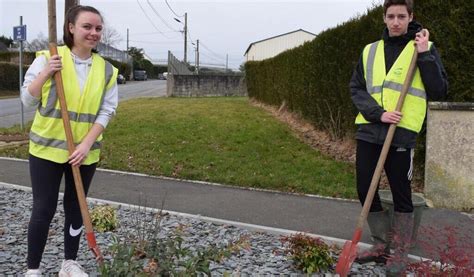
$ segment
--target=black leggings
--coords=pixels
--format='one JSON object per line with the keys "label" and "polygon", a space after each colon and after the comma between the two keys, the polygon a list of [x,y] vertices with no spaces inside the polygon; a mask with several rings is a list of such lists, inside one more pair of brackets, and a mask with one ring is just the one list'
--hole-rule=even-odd
{"label": "black leggings", "polygon": [[[68,163],[60,164],[46,160],[30,155],[29,162],[30,171],[33,195],[33,208],[32,213],[28,227],[28,249],[27,264],[29,269],[35,269],[39,268],[48,235],[49,227],[53,217],[56,211],[60,185],[63,173],[65,177],[65,189],[63,203],[65,213],[64,234],[64,249],[65,259],[76,259],[81,235],[79,231],[82,225],[82,218],[78,201],[77,199],[71,167]],[[90,184],[96,169],[96,163],[91,165],[84,165],[80,166],[80,170],[85,193],[87,194]]]}
{"label": "black leggings", "polygon": [[[406,213],[413,212],[413,208],[411,192],[411,183],[413,167],[413,149],[409,149],[394,147],[390,147],[384,167],[385,172],[388,178],[392,194],[394,205],[394,210],[397,212]],[[358,140],[357,144],[356,165],[357,185],[359,199],[362,205],[367,195],[374,172],[383,146]],[[370,210],[370,212],[378,212],[383,210],[377,188]]]}

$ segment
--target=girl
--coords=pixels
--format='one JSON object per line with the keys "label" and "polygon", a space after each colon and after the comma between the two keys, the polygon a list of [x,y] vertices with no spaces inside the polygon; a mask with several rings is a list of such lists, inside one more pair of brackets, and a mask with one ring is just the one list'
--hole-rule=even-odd
{"label": "girl", "polygon": [[[48,235],[49,226],[56,210],[60,184],[63,174],[65,177],[65,187],[63,203],[65,213],[64,236],[64,257],[59,276],[88,276],[76,261],[82,227],[82,219],[74,185],[71,166],[79,166],[86,195],[99,160],[102,133],[115,112],[118,101],[118,94],[116,81],[118,70],[98,55],[94,50],[101,38],[103,27],[103,19],[98,10],[89,6],[74,6],[67,12],[64,24],[64,46],[58,47],[58,55],[50,56],[49,51],[40,51],[26,74],[21,93],[22,102],[26,105],[38,107],[30,132],[29,161],[33,195],[33,207],[28,229],[28,251],[27,260],[28,270],[25,276],[41,276],[40,264]],[[61,117],[55,83],[52,76],[61,69],[64,89],[76,149],[70,156],[67,150],[66,137]]]}

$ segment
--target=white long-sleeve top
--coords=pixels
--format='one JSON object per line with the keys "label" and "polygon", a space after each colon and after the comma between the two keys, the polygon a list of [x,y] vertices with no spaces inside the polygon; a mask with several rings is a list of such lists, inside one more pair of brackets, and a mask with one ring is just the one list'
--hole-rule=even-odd
{"label": "white long-sleeve top", "polygon": [[[46,67],[48,62],[46,57],[43,55],[39,55],[33,62],[27,71],[25,75],[20,97],[22,102],[26,106],[37,106],[41,99],[41,97],[37,98],[31,95],[28,90],[28,87],[41,71]],[[105,92],[104,99],[97,116],[95,122],[101,125],[105,128],[114,114],[118,104],[118,87],[116,82],[110,89]],[[81,59],[72,53],[71,53],[75,66],[76,73],[80,88],[81,93],[83,93],[84,85],[85,83],[92,64],[92,57],[85,60]]]}

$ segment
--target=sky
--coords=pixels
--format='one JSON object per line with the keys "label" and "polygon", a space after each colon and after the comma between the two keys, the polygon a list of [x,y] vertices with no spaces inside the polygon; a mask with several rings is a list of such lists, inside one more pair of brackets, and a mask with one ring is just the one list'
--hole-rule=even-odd
{"label": "sky", "polygon": [[[195,43],[199,40],[200,63],[217,65],[225,67],[228,54],[228,68],[237,69],[244,61],[244,54],[249,45],[253,42],[300,29],[316,34],[363,14],[376,4],[380,4],[381,0],[240,0],[86,0],[80,0],[80,4],[94,6],[102,13],[106,26],[113,28],[120,34],[121,41],[114,46],[121,50],[126,50],[127,28],[129,32],[129,46],[143,49],[145,54],[154,61],[162,62],[166,60],[169,49],[178,59],[183,59],[184,51],[184,38],[183,33],[184,13],[187,13],[188,25],[188,62],[195,63]],[[0,36],[13,37],[13,27],[20,25],[20,16],[23,16],[23,24],[27,26],[27,40],[31,41],[42,33],[45,38],[48,34],[47,0],[0,0]],[[58,38],[62,38],[62,26],[64,18],[64,0],[56,0]]]}

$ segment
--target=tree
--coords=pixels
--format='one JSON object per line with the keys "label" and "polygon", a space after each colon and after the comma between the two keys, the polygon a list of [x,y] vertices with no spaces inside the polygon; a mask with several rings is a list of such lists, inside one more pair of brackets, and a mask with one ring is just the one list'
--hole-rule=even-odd
{"label": "tree", "polygon": [[110,46],[114,46],[118,43],[122,41],[122,39],[119,33],[112,27],[108,25],[105,25],[102,33],[101,40],[102,43]]}
{"label": "tree", "polygon": [[144,55],[143,50],[142,48],[130,47],[128,53],[132,58],[133,62],[133,68],[136,69],[143,69],[144,67]]}
{"label": "tree", "polygon": [[144,58],[143,50],[142,48],[130,47],[128,51],[128,53],[132,58],[134,61],[137,60],[143,60]]}
{"label": "tree", "polygon": [[13,43],[13,39],[10,38],[12,37],[8,38],[2,35],[1,37],[0,35],[0,43],[1,41],[4,45],[5,44],[6,47],[11,47],[9,46]]}
{"label": "tree", "polygon": [[41,32],[40,32],[37,37],[26,45],[25,49],[28,51],[34,52],[42,50],[48,49],[49,43],[49,41],[47,37]]}
{"label": "tree", "polygon": [[68,10],[72,7],[80,4],[80,0],[65,0],[65,14],[66,14]]}
{"label": "tree", "polygon": [[244,73],[245,73],[245,62],[243,63],[239,66],[239,71],[240,71]]}
{"label": "tree", "polygon": [[147,71],[149,77],[157,77],[152,75],[154,75],[154,70],[153,65],[149,60],[145,59],[143,50],[142,48],[130,47],[128,53],[132,58],[133,62],[133,67],[136,71],[138,69]]}

